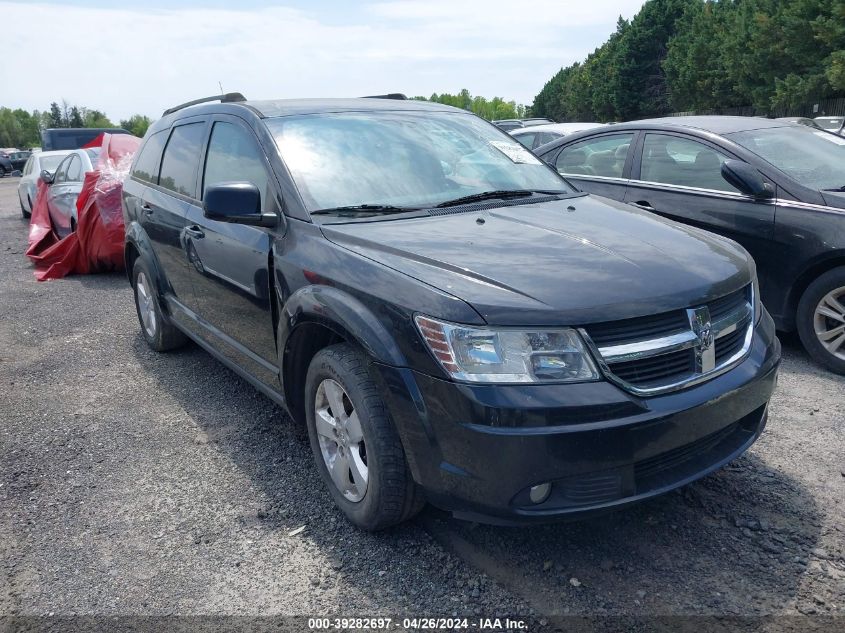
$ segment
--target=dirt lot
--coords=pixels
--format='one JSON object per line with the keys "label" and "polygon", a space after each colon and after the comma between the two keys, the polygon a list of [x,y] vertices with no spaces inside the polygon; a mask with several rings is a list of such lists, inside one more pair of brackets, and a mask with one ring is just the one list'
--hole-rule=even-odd
{"label": "dirt lot", "polygon": [[18,210],[15,178],[3,178],[0,185],[0,615],[267,614],[431,616],[436,615],[529,616],[532,631],[553,630],[562,615],[686,615],[797,616],[766,621],[767,630],[802,627],[812,623],[845,626],[845,379],[816,368],[793,339],[786,337],[784,365],[766,433],[748,453],[727,468],[683,490],[624,512],[590,521],[520,529],[496,528],[463,523],[430,510],[410,525],[372,536],[347,525],[318,482],[306,437],[274,405],[195,346],[163,356],[149,350],[140,335],[129,286],[121,274],[80,277],[38,284],[24,255],[27,227]]}

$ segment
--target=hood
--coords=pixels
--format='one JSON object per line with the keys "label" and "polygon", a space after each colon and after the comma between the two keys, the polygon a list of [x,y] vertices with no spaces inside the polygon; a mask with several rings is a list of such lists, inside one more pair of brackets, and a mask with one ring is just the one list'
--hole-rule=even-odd
{"label": "hood", "polygon": [[468,302],[490,325],[574,325],[646,315],[696,305],[738,289],[751,281],[753,261],[736,242],[661,218],[625,204],[591,195],[549,202],[507,207],[486,211],[452,213],[430,217],[322,225],[325,236],[335,244],[383,264]]}

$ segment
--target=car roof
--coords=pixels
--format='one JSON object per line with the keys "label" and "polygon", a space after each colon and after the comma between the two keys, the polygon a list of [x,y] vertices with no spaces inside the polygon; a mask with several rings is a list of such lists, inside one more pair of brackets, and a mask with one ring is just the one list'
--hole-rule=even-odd
{"label": "car roof", "polygon": [[374,111],[437,111],[466,113],[466,111],[454,107],[426,101],[393,99],[369,98],[321,98],[316,99],[249,100],[236,105],[248,106],[263,118],[309,114],[347,112]]}
{"label": "car roof", "polygon": [[602,123],[578,122],[572,123],[555,123],[539,125],[533,125],[515,130],[511,132],[514,136],[529,133],[534,133],[546,131],[570,133],[584,130],[607,126]]}
{"label": "car roof", "polygon": [[682,127],[701,130],[715,134],[727,134],[758,129],[782,127],[796,124],[759,117],[723,116],[681,116],[647,119],[614,125],[614,131],[623,129],[666,126],[673,127]]}
{"label": "car roof", "polygon": [[52,150],[48,151],[44,151],[32,153],[40,158],[46,156],[53,156],[68,155],[76,150]]}

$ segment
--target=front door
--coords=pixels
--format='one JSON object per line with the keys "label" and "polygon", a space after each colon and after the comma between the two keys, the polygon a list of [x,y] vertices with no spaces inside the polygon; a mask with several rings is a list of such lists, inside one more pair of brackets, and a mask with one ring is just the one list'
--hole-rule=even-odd
{"label": "front door", "polygon": [[[684,223],[706,229],[737,241],[754,257],[759,269],[763,270],[777,265],[770,246],[773,234],[776,206],[772,200],[760,201],[741,193],[725,181],[721,174],[721,166],[725,160],[734,158],[711,144],[679,134],[646,132],[639,161],[634,166],[624,201],[638,207]],[[760,274],[761,286],[765,286],[767,275]],[[766,287],[761,287],[761,295],[766,296]]]}
{"label": "front door", "polygon": [[[270,253],[272,241],[270,229],[216,221],[206,218],[199,204],[189,206],[184,238],[193,290],[191,308],[200,318],[204,326],[203,336],[233,361],[266,384],[278,386],[278,366],[271,303]],[[257,186],[262,194],[262,209],[264,213],[280,212],[277,189],[273,183],[268,161],[251,129],[237,118],[220,115],[214,118],[207,146],[205,163],[200,167],[200,199],[207,187],[223,182],[248,182]]]}

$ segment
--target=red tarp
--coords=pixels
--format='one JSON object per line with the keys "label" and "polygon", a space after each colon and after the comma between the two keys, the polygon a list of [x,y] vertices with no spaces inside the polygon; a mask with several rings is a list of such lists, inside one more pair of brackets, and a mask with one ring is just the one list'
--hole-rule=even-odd
{"label": "red tarp", "polygon": [[101,149],[94,171],[87,172],[77,202],[78,219],[76,231],[60,240],[53,229],[46,203],[48,186],[39,180],[37,196],[33,206],[30,224],[29,246],[25,254],[36,264],[35,276],[40,281],[60,278],[72,273],[85,274],[123,269],[124,225],[121,204],[122,185],[141,139],[127,134],[112,135],[103,133],[84,147]]}

